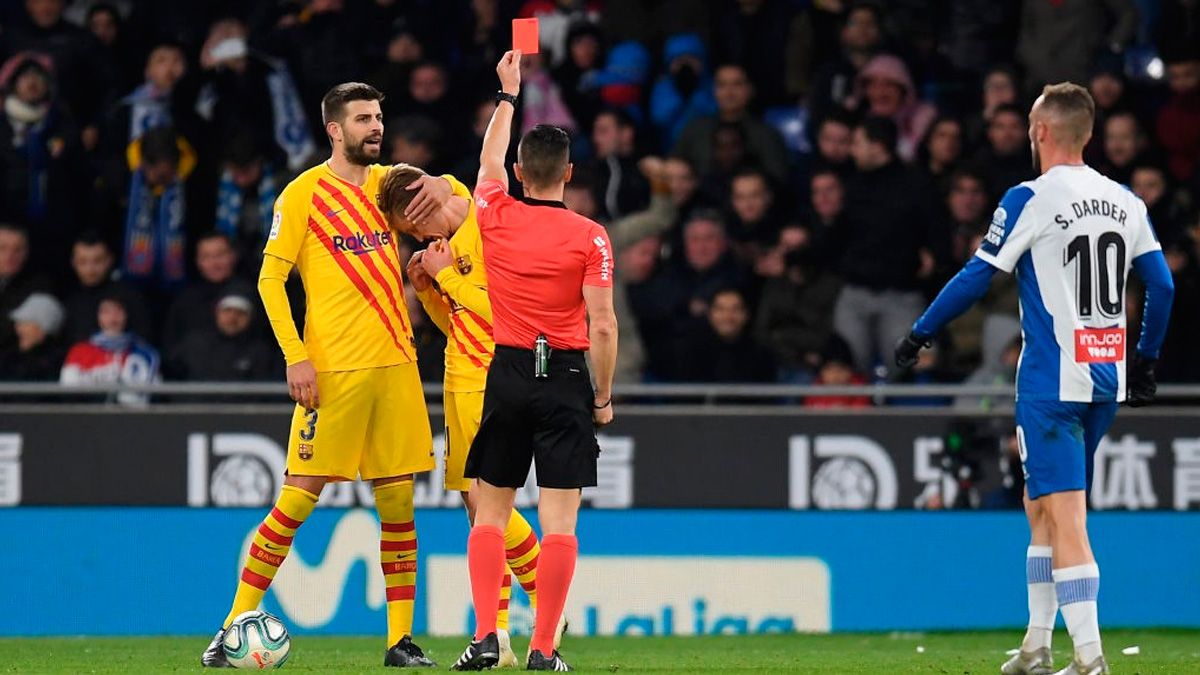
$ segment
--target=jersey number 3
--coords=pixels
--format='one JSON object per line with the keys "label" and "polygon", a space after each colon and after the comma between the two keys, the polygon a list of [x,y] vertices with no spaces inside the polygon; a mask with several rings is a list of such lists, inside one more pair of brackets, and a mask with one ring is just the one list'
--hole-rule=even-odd
{"label": "jersey number 3", "polygon": [[[1076,263],[1076,291],[1079,318],[1089,318],[1093,316],[1095,298],[1100,314],[1107,317],[1119,317],[1123,309],[1126,251],[1124,239],[1118,233],[1109,231],[1101,234],[1095,242],[1095,265],[1089,235],[1079,235],[1068,244],[1064,252],[1064,267]],[[1093,288],[1099,290],[1095,294]]]}

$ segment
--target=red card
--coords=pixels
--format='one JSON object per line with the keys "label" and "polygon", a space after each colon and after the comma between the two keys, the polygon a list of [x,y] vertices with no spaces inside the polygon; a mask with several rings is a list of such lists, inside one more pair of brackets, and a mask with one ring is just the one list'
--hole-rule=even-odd
{"label": "red card", "polygon": [[518,50],[523,54],[536,54],[539,50],[539,31],[537,18],[512,19],[512,50]]}

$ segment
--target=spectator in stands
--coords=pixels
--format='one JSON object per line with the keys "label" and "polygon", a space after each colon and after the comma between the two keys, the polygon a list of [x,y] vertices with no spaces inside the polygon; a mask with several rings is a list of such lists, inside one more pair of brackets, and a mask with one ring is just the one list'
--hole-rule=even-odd
{"label": "spectator in stands", "polygon": [[239,285],[235,277],[238,260],[238,253],[228,235],[215,230],[204,235],[197,241],[195,262],[200,278],[190,283],[177,294],[167,313],[163,329],[163,344],[166,352],[171,353],[186,340],[189,334],[200,332],[210,332],[215,328],[213,324],[214,308],[218,300],[226,295],[231,286]]}
{"label": "spectator in stands", "polygon": [[[854,366],[855,359],[848,344],[840,336],[833,334],[822,349],[816,378],[813,384],[834,386],[865,385],[868,381]],[[870,399],[865,396],[825,395],[807,396],[804,401],[805,407],[824,408],[863,408],[872,406]]]}
{"label": "spectator in stands", "polygon": [[406,96],[402,103],[402,109],[405,114],[418,114],[437,121],[451,128],[457,128],[457,123],[462,119],[460,107],[452,95],[448,73],[443,65],[434,61],[426,61],[416,65],[410,75]]}
{"label": "spectator in stands", "polygon": [[807,224],[812,237],[818,246],[827,247],[837,239],[829,239],[841,229],[845,204],[845,188],[841,174],[833,170],[827,169],[815,172],[810,179],[810,203],[808,207],[808,219]]}
{"label": "spectator in stands", "polygon": [[[663,329],[663,322],[656,317],[645,317],[639,310],[642,306],[635,306],[632,290],[650,281],[657,269],[662,246],[662,238],[656,234],[650,234],[627,244],[617,258],[617,272],[614,279],[613,307],[622,331],[622,344],[613,381],[624,383],[636,383],[642,380],[648,367],[652,372],[668,370],[654,365],[669,360],[671,351],[670,338],[660,341],[653,331]],[[657,351],[653,351],[644,334],[645,330],[651,331],[650,339]],[[668,336],[674,331],[666,330]]]}
{"label": "spectator in stands", "polygon": [[597,182],[590,168],[585,166],[573,171],[570,183],[566,184],[562,200],[567,209],[585,217],[603,223],[607,222],[599,217],[599,208],[596,202],[595,192],[597,188]]}
{"label": "spectator in stands", "polygon": [[658,271],[650,281],[629,285],[630,300],[648,351],[647,372],[654,378],[670,377],[676,361],[672,354],[679,340],[707,311],[708,300],[718,288],[739,287],[744,283],[745,273],[737,264],[730,251],[724,224],[718,212],[701,209],[693,212],[683,228],[682,256],[672,264]]}
{"label": "spectator in stands", "polygon": [[760,102],[766,107],[786,104],[798,91],[788,91],[788,80],[806,80],[808,72],[801,72],[807,65],[807,55],[794,49],[797,42],[811,41],[810,26],[800,15],[793,3],[771,2],[764,0],[740,0],[729,7],[716,23],[716,37],[715,52],[719,62],[738,62],[746,67],[748,74],[758,87]]}
{"label": "spectator in stands", "polygon": [[1131,173],[1130,187],[1146,204],[1150,221],[1153,225],[1157,236],[1164,247],[1178,242],[1185,237],[1184,230],[1188,216],[1194,206],[1192,196],[1185,190],[1178,190],[1173,187],[1171,179],[1164,167],[1157,163],[1145,161],[1136,163]]}
{"label": "spectator in stands", "polygon": [[712,172],[719,160],[718,131],[722,126],[735,128],[741,132],[748,158],[760,165],[774,180],[782,182],[787,178],[787,154],[782,139],[776,130],[752,114],[749,107],[754,91],[744,69],[735,63],[718,67],[715,74],[715,95],[718,111],[716,115],[697,118],[685,127],[675,148],[675,154],[686,160],[702,175]]}
{"label": "spectator in stands", "polygon": [[1092,71],[1088,87],[1095,106],[1094,129],[1102,133],[1094,133],[1084,150],[1084,160],[1091,166],[1097,166],[1102,163],[1104,139],[1103,131],[1110,116],[1120,111],[1128,110],[1132,107],[1125,97],[1127,86],[1123,71],[1123,61],[1118,55],[1105,54],[1100,56]]}
{"label": "spectator in stands", "polygon": [[[259,36],[256,42],[265,52],[277,55],[286,61],[291,72],[295,74],[299,93],[305,111],[319,111],[322,96],[332,87],[347,80],[347,74],[360,74],[364,50],[346,47],[361,44],[363,28],[347,10],[342,0],[299,0],[283,4],[275,27]],[[319,114],[309,119],[313,138],[325,138]]]}
{"label": "spectator in stands", "polygon": [[442,126],[436,120],[420,115],[405,115],[390,121],[385,127],[386,140],[390,148],[389,157],[392,163],[404,163],[426,168],[435,176],[444,172],[440,149],[442,145]]}
{"label": "spectator in stands", "polygon": [[995,114],[1001,106],[1018,105],[1020,98],[1020,85],[1016,71],[1010,65],[999,65],[989,68],[982,81],[981,106],[978,113],[969,118],[964,130],[966,135],[965,142],[968,147],[975,147],[985,142],[987,131]]}
{"label": "spectator in stands", "polygon": [[169,126],[150,128],[131,144],[125,191],[105,190],[102,197],[107,203],[107,218],[103,218],[110,242],[119,231],[124,233],[122,272],[126,279],[140,285],[148,293],[168,293],[180,287],[186,277],[187,199],[185,195],[185,183],[196,166],[196,156],[190,145]]}
{"label": "spectator in stands", "polygon": [[649,103],[650,116],[665,149],[671,148],[676,142],[685,127],[695,119],[716,114],[717,106],[713,93],[713,84],[707,61],[707,51],[701,38],[692,32],[670,36],[663,47],[664,71],[654,86]]}
{"label": "spectator in stands", "polygon": [[897,156],[906,163],[916,160],[919,144],[938,115],[935,107],[918,99],[917,91],[907,66],[897,56],[882,54],[871,59],[859,72],[855,86],[855,96],[860,114],[890,118],[897,125]]}
{"label": "spectator in stands", "polygon": [[[116,385],[142,385],[160,381],[160,354],[141,337],[129,332],[127,311],[119,298],[111,296],[101,300],[97,314],[98,332],[89,339],[75,344],[68,352],[60,374],[60,382],[67,386]],[[109,399],[127,405],[144,405],[149,399],[145,394],[122,392]]]}
{"label": "spectator in stands", "polygon": [[1133,112],[1123,111],[1110,115],[1103,129],[1103,155],[1096,168],[1106,176],[1123,185],[1129,185],[1136,159],[1147,149],[1147,138]]}
{"label": "spectator in stands", "polygon": [[384,54],[384,61],[368,75],[365,81],[384,93],[387,98],[395,100],[401,97],[408,85],[413,67],[426,59],[426,52],[421,40],[410,24],[401,19],[388,41]]}
{"label": "spectator in stands", "polygon": [[216,303],[212,320],[215,330],[192,332],[168,354],[168,375],[175,379],[198,381],[217,381],[221,382],[274,380],[283,375],[283,363],[276,347],[259,331],[253,329],[252,322],[255,306],[247,289],[227,291]]}
{"label": "spectator in stands", "polygon": [[[62,97],[73,118],[82,126],[88,127],[96,123],[101,113],[101,106],[109,99],[106,89],[110,82],[105,78],[96,40],[89,32],[63,19],[66,0],[26,0],[24,3],[28,21],[9,24],[3,39],[6,54],[16,54],[24,52],[38,52],[48,54],[53,62],[53,70],[59,82]],[[95,131],[89,131],[88,136],[94,136]]]}
{"label": "spectator in stands", "polygon": [[853,124],[848,114],[835,111],[823,118],[818,124],[816,134],[815,155],[812,160],[811,168],[814,173],[824,170],[833,170],[843,179],[853,171],[853,162],[850,152],[853,129]]}
{"label": "spectator in stands", "polygon": [[589,74],[581,80],[580,87],[587,95],[597,95],[603,106],[622,109],[640,126],[645,122],[642,109],[643,91],[649,77],[651,58],[647,49],[639,42],[626,41],[614,45],[607,55],[604,67]]}
{"label": "spectator in stands", "polygon": [[770,348],[783,372],[785,380],[803,382],[809,381],[820,362],[820,353],[832,334],[831,316],[840,288],[840,280],[822,265],[813,249],[800,249],[785,255],[785,269],[783,274],[766,280],[759,303],[755,331],[758,340]]}
{"label": "spectator in stands", "polygon": [[954,117],[942,117],[933,123],[927,136],[920,149],[918,166],[925,174],[930,183],[945,191],[949,178],[957,167],[963,155],[963,125]]}
{"label": "spectator in stands", "polygon": [[51,294],[38,292],[31,294],[16,308],[7,315],[6,319],[12,323],[16,338],[15,344],[8,348],[0,350],[0,380],[15,381],[56,381],[67,351],[59,335],[64,317],[63,308]]}
{"label": "spectator in stands", "polygon": [[698,193],[699,181],[692,165],[682,158],[670,157],[664,161],[663,171],[665,180],[669,188],[671,197],[681,217],[684,217],[703,200]]}
{"label": "spectator in stands", "polygon": [[1162,350],[1161,367],[1166,375],[1164,381],[1200,383],[1200,349],[1195,348],[1200,342],[1200,312],[1195,311],[1200,304],[1200,212],[1193,212],[1185,221],[1184,235],[1165,249],[1176,289],[1176,300],[1173,304],[1168,333]]}
{"label": "spectator in stands", "polygon": [[[466,142],[466,149],[458,150],[458,158],[453,164],[451,173],[469,187],[473,187],[479,171],[479,152],[485,132],[495,108],[495,104],[493,95],[489,95],[476,102],[472,118],[471,131],[472,137]],[[511,182],[515,182],[515,177],[511,177]]]}
{"label": "spectator in stands", "polygon": [[603,62],[603,36],[598,27],[590,22],[581,22],[570,26],[567,38],[567,55],[563,61],[552,69],[553,77],[561,89],[562,98],[580,129],[591,129],[595,116],[603,107],[597,90],[586,90],[583,86],[584,81],[598,72]]}
{"label": "spectator in stands", "polygon": [[214,23],[201,50],[200,59],[204,80],[197,107],[206,113],[213,142],[220,143],[235,135],[245,135],[257,141],[263,154],[279,167],[285,165],[296,170],[307,167],[317,147],[310,132],[306,113],[290,73],[283,62],[249,50],[247,26],[238,19],[228,18]]}
{"label": "spectator in stands", "polygon": [[716,290],[708,303],[707,320],[685,336],[679,348],[679,364],[676,370],[677,378],[684,381],[714,383],[757,382],[772,382],[776,380],[775,362],[771,352],[756,340],[748,329],[750,315],[746,300],[741,290],[730,287]]}
{"label": "spectator in stands", "polygon": [[1040,0],[1023,0],[1016,55],[1025,72],[1025,92],[1032,94],[1046,84],[1068,81],[1085,82],[1094,57],[1102,48],[1119,53],[1135,36],[1138,18],[1133,0],[1059,0],[1055,2]]}
{"label": "spectator in stands", "polygon": [[855,1],[843,15],[843,22],[840,27],[840,42],[841,52],[835,60],[829,61],[817,69],[814,75],[810,105],[813,118],[819,121],[836,108],[846,108],[848,100],[853,94],[854,84],[862,67],[875,56],[883,43],[882,22],[882,11],[874,2]]}
{"label": "spectator in stands", "polygon": [[14,225],[0,221],[0,351],[10,350],[16,343],[17,337],[9,314],[24,302],[34,292],[49,292],[51,288],[50,281],[27,264],[29,256],[29,238],[24,230]]}
{"label": "spectator in stands", "polygon": [[996,109],[987,127],[987,144],[977,152],[973,159],[974,167],[984,176],[992,202],[997,202],[1007,190],[1023,181],[1036,177],[1032,165],[1030,145],[1027,129],[1027,114],[1015,105],[1003,104]]}
{"label": "spectator in stands", "polygon": [[845,283],[835,307],[834,328],[849,345],[858,369],[867,373],[873,368],[877,358],[889,352],[896,335],[904,335],[921,311],[924,300],[918,289],[922,280],[934,272],[933,243],[932,191],[919,174],[900,163],[895,153],[896,126],[888,117],[869,117],[855,129],[853,152],[858,172],[847,185],[843,225],[828,232],[831,252],[839,254],[841,273]]}
{"label": "spectator in stands", "polygon": [[629,291],[632,286],[643,284],[649,280],[655,271],[662,246],[661,236],[675,223],[678,212],[667,176],[667,163],[658,157],[648,156],[639,162],[638,168],[651,187],[653,197],[648,208],[608,223],[607,228],[618,270],[614,279],[613,305],[619,324],[623,322],[622,334],[626,339],[617,360],[616,382],[640,382],[648,359]]}
{"label": "spectator in stands", "polygon": [[251,136],[240,133],[231,139],[225,150],[217,188],[216,212],[214,221],[216,230],[223,233],[235,242],[243,260],[249,263],[247,267],[255,273],[260,266],[261,251],[267,239],[272,223],[274,205],[286,179]]}
{"label": "spectator in stands", "polygon": [[682,309],[693,318],[703,316],[707,310],[707,300],[720,287],[741,287],[745,282],[744,270],[737,262],[730,249],[727,226],[718,212],[698,211],[692,215],[683,230],[683,263],[674,266],[674,280],[681,292],[677,298],[684,301],[677,309]]}
{"label": "spectator in stands", "polygon": [[614,220],[645,208],[649,200],[649,184],[637,167],[635,127],[632,119],[620,109],[608,108],[597,115],[591,136],[594,158],[587,165],[595,177],[594,196],[601,220]]}
{"label": "spectator in stands", "polygon": [[737,256],[743,264],[751,266],[764,251],[777,243],[784,223],[776,207],[774,190],[769,179],[763,171],[755,168],[746,168],[735,173],[731,181],[729,206],[728,233]]}
{"label": "spectator in stands", "polygon": [[147,130],[159,127],[173,127],[197,139],[195,117],[185,91],[178,85],[187,72],[187,59],[181,46],[171,42],[161,42],[151,49],[145,63],[144,82],[119,101],[109,112],[104,133],[105,154],[111,156],[122,155],[129,144],[141,138]]}
{"label": "spectator in stands", "polygon": [[119,297],[127,311],[130,329],[136,334],[152,338],[153,334],[145,300],[135,287],[115,277],[114,270],[115,260],[111,250],[103,239],[97,233],[87,232],[76,239],[72,246],[71,263],[75,276],[76,286],[66,297],[66,323],[62,332],[68,345],[88,338],[98,330],[97,316],[100,300],[106,297]]}
{"label": "spectator in stands", "polygon": [[578,126],[565,102],[560,88],[544,65],[541,54],[521,55],[521,89],[522,99],[521,114],[521,133],[524,134],[540,124],[547,124],[559,127],[571,132],[575,131]]}
{"label": "spectator in stands", "polygon": [[946,212],[949,218],[947,225],[942,231],[949,240],[948,250],[952,258],[951,264],[955,270],[968,260],[974,252],[972,245],[976,237],[986,232],[992,211],[984,180],[979,174],[969,169],[954,172],[948,181],[949,187],[946,197]]}
{"label": "spectator in stands", "polygon": [[51,61],[44,55],[25,53],[12,57],[0,70],[0,101],[3,105],[0,114],[0,217],[10,217],[29,225],[33,257],[31,265],[59,277],[64,271],[79,201],[76,195],[83,187],[78,177],[79,159],[79,136],[69,114],[53,94],[55,84],[51,72]]}
{"label": "spectator in stands", "polygon": [[[86,28],[98,42],[97,58],[99,67],[103,70],[107,91],[128,91],[137,85],[136,76],[139,64],[139,59],[131,39],[126,33],[126,26],[117,7],[109,2],[97,2],[88,7],[85,24]],[[94,132],[88,144],[85,138],[85,144],[88,150],[94,149],[99,134]]]}
{"label": "spectator in stands", "polygon": [[1019,2],[996,2],[992,0],[957,0],[944,6],[943,16],[939,16],[938,28],[941,39],[940,50],[946,54],[951,64],[961,72],[974,78],[985,74],[995,64],[1012,60],[1021,8]]}
{"label": "spectator in stands", "polygon": [[[1014,316],[994,315],[986,319],[982,333],[982,358],[979,367],[963,381],[963,385],[989,386],[1015,384],[1017,366],[1022,346],[1020,323]],[[957,396],[954,403],[960,409],[980,411],[1009,410],[1013,408],[1013,398],[1009,395],[997,396]]]}
{"label": "spectator in stands", "polygon": [[1158,114],[1156,125],[1157,138],[1167,154],[1169,170],[1176,180],[1186,183],[1197,178],[1197,170],[1200,165],[1200,54],[1196,54],[1198,49],[1194,43],[1188,55],[1168,63],[1166,68],[1170,97]]}

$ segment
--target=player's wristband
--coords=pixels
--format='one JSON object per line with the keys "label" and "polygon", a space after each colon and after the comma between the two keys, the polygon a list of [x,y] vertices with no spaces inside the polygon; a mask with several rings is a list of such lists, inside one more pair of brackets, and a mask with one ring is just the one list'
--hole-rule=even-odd
{"label": "player's wristband", "polygon": [[612,398],[611,397],[605,401],[602,405],[596,405],[593,401],[593,409],[597,410],[601,410],[610,406],[612,402]]}
{"label": "player's wristband", "polygon": [[514,106],[515,109],[518,96],[507,93],[501,90],[496,92],[495,97],[495,101],[497,105],[502,102],[507,102]]}

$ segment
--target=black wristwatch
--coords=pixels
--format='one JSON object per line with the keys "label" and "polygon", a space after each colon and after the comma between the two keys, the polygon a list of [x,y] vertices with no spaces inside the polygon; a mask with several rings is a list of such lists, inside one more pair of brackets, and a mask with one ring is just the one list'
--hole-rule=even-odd
{"label": "black wristwatch", "polygon": [[502,102],[507,102],[513,105],[515,109],[518,96],[509,94],[501,90],[495,94],[495,101],[497,105]]}

